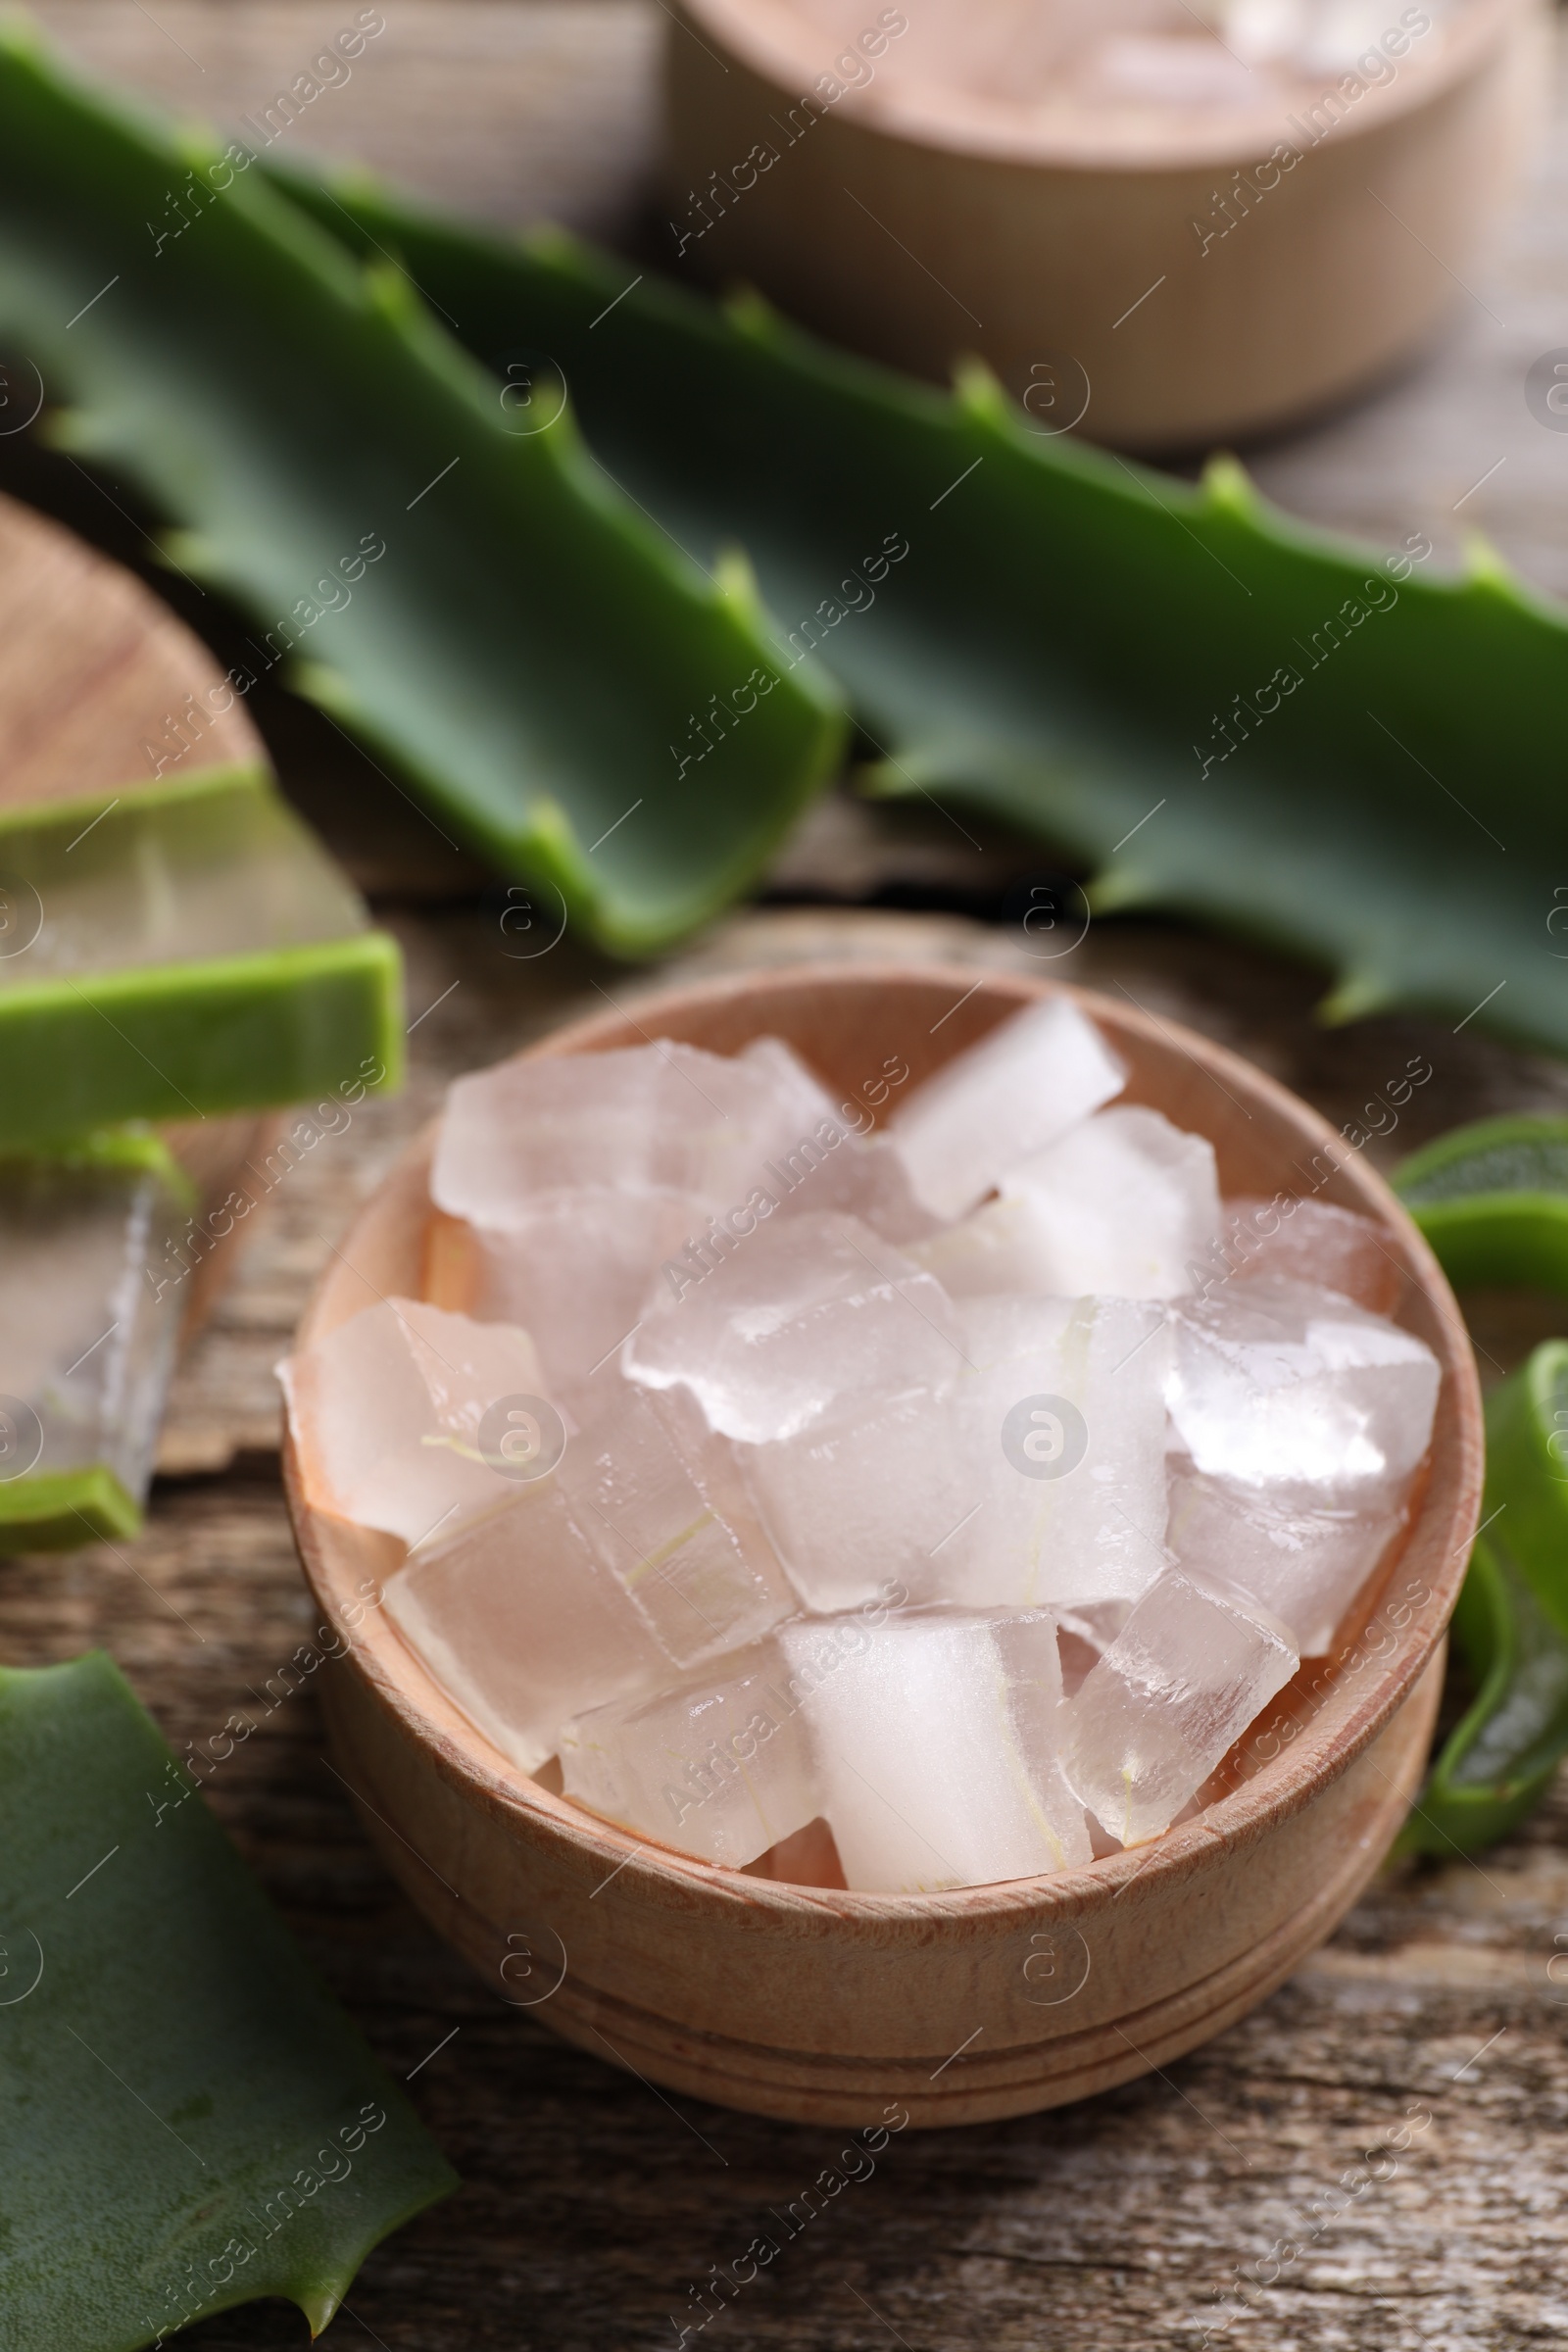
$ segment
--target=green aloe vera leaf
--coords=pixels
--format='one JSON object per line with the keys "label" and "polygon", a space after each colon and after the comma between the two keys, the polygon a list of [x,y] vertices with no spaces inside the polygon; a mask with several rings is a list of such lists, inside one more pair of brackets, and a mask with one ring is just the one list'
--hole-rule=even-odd
{"label": "green aloe vera leaf", "polygon": [[124,1541],[138,1531],[178,1334],[180,1294],[159,1274],[181,1220],[195,1203],[194,1190],[162,1142],[150,1134],[123,1131],[93,1136],[55,1155],[0,1154],[0,1552],[75,1548],[94,1540]]}
{"label": "green aloe vera leaf", "polygon": [[1533,1807],[1568,1747],[1568,1342],[1550,1341],[1538,1348],[1525,1364],[1491,1393],[1486,1403],[1487,1466],[1482,1525],[1454,1620],[1454,1634],[1479,1686],[1476,1700],[1446,1744],[1402,1838],[1405,1851],[1477,1850],[1502,1837]]}
{"label": "green aloe vera leaf", "polygon": [[1483,1537],[1475,1547],[1452,1626],[1479,1688],[1472,1705],[1445,1744],[1417,1805],[1401,1831],[1396,1851],[1445,1857],[1478,1852],[1505,1838],[1540,1802],[1568,1747],[1568,1639],[1545,1613],[1504,1544]]}
{"label": "green aloe vera leaf", "polygon": [[57,431],[76,455],[124,468],[174,528],[167,550],[188,573],[231,595],[256,620],[255,672],[286,661],[288,679],[397,766],[435,818],[509,872],[559,892],[568,911],[606,946],[627,954],[656,950],[706,917],[754,879],[807,798],[836,767],[844,731],[836,696],[821,676],[783,675],[742,565],[710,578],[585,455],[569,413],[554,413],[541,430],[449,336],[388,264],[364,269],[252,169],[246,151],[194,131],[175,135],[74,82],[18,28],[0,40],[0,334],[38,367],[51,399],[72,402]]}
{"label": "green aloe vera leaf", "polygon": [[389,935],[370,929],[360,898],[260,769],[211,769],[91,799],[0,808],[0,888],[8,917],[0,952],[0,1152],[39,1147],[115,1120],[170,1120],[290,1102],[353,1079],[384,1088],[400,1079],[403,1043],[401,958]]}
{"label": "green aloe vera leaf", "polygon": [[[139,1534],[143,1523],[142,1504],[129,1494],[117,1474],[104,1464],[97,1464],[78,1470],[57,1473],[40,1472],[0,1483],[0,1555],[76,1549],[96,1542],[127,1542]],[[0,1473],[15,1442],[5,1403],[0,1400]]]}
{"label": "green aloe vera leaf", "polygon": [[1486,1403],[1487,1484],[1482,1520],[1496,1512],[1496,1538],[1533,1587],[1540,1604],[1568,1642],[1568,1342],[1555,1340],[1539,1345],[1524,1364],[1491,1393]]}
{"label": "green aloe vera leaf", "polygon": [[294,198],[361,250],[394,252],[472,351],[493,366],[561,369],[590,446],[621,482],[700,556],[733,539],[744,545],[795,659],[810,644],[882,752],[877,788],[973,802],[1043,835],[1092,867],[1100,908],[1170,907],[1310,957],[1338,975],[1325,1011],[1340,1018],[1397,1003],[1438,1006],[1560,1049],[1568,1045],[1568,1002],[1551,955],[1552,879],[1568,868],[1568,802],[1560,788],[1568,683],[1568,624],[1482,555],[1459,582],[1298,526],[1265,507],[1235,463],[1218,460],[1197,489],[1067,439],[1046,437],[978,371],[964,372],[955,397],[826,350],[746,299],[724,311],[551,233],[522,243],[440,218],[352,175],[312,189],[291,173]]}
{"label": "green aloe vera leaf", "polygon": [[1475,1122],[1448,1133],[1404,1160],[1393,1179],[1396,1188],[1454,1285],[1516,1284],[1568,1294],[1568,1120],[1520,1114]]}
{"label": "green aloe vera leaf", "polygon": [[95,1652],[54,1669],[0,1672],[0,2130],[5,2149],[0,2302],[6,2341],[32,2352],[136,2352],[199,2316],[262,2296],[287,2296],[318,2331],[329,2321],[366,2254],[390,2231],[457,2184],[452,2171],[332,1997],[310,1970],[144,1710],[108,1657]]}

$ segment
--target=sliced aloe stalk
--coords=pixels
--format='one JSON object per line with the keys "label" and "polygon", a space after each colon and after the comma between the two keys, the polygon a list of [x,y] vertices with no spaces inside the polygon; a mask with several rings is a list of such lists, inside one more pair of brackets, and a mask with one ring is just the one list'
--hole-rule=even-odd
{"label": "sliced aloe stalk", "polygon": [[1537,1348],[1524,1366],[1491,1393],[1486,1407],[1488,1452],[1483,1523],[1454,1619],[1454,1634],[1479,1687],[1472,1706],[1446,1742],[1401,1838],[1402,1850],[1438,1854],[1476,1851],[1511,1831],[1540,1799],[1568,1748],[1568,1342],[1552,1341]]}
{"label": "sliced aloe stalk", "polygon": [[123,1540],[138,1532],[176,1341],[180,1297],[164,1276],[170,1247],[196,1195],[163,1144],[150,1135],[120,1134],[92,1138],[74,1150],[47,1156],[0,1156],[0,1552],[72,1548],[99,1539]]}
{"label": "sliced aloe stalk", "polygon": [[845,732],[836,695],[820,675],[787,672],[764,630],[745,571],[730,564],[715,581],[589,460],[561,402],[520,405],[518,378],[499,387],[450,339],[388,264],[365,270],[270,185],[241,144],[171,132],[87,90],[50,63],[32,34],[14,28],[0,36],[0,331],[39,368],[50,400],[73,404],[55,428],[78,456],[125,469],[175,529],[167,546],[187,572],[228,593],[256,620],[254,674],[281,662],[288,680],[398,765],[448,837],[464,839],[620,953],[656,950],[709,915],[756,877],[800,807],[835,767]]}
{"label": "sliced aloe stalk", "polygon": [[1568,1640],[1545,1612],[1506,1546],[1484,1538],[1475,1546],[1452,1630],[1479,1688],[1473,1703],[1443,1748],[1417,1805],[1400,1834],[1397,1851],[1444,1858],[1479,1852],[1509,1835],[1541,1801],[1568,1748]]}
{"label": "sliced aloe stalk", "polygon": [[349,2021],[307,1965],[112,1661],[100,1653],[37,1672],[0,1670],[0,2131],[5,2166],[0,2299],[6,2341],[30,2352],[137,2352],[197,2318],[265,2295],[292,2299],[318,2332],[333,2315],[366,2254],[391,2230],[457,2184],[454,2174]]}
{"label": "sliced aloe stalk", "polygon": [[402,1068],[401,963],[394,941],[369,927],[362,902],[261,770],[216,770],[88,800],[0,810],[0,1150],[16,1150],[134,1118],[166,1121],[288,1102],[352,1081],[379,1087],[397,1084]]}
{"label": "sliced aloe stalk", "polygon": [[1485,1120],[1452,1131],[1403,1161],[1394,1184],[1454,1285],[1517,1284],[1568,1294],[1568,1120],[1520,1115]]}
{"label": "sliced aloe stalk", "polygon": [[1480,550],[1462,581],[1419,570],[1423,542],[1389,557],[1300,527],[1266,508],[1235,463],[1218,461],[1198,488],[1043,431],[977,370],[951,396],[819,347],[749,299],[723,311],[552,233],[525,243],[437,217],[351,175],[322,185],[279,174],[297,202],[360,251],[401,254],[414,280],[499,375],[518,363],[564,375],[593,452],[691,550],[743,543],[794,660],[810,656],[837,678],[882,757],[871,777],[878,790],[974,803],[1043,835],[1092,867],[1097,907],[1165,906],[1308,956],[1338,974],[1324,1012],[1339,1019],[1400,1003],[1436,1007],[1558,1048],[1568,1047],[1568,999],[1552,954],[1553,884],[1568,867],[1568,808],[1558,782],[1568,683],[1568,620]]}

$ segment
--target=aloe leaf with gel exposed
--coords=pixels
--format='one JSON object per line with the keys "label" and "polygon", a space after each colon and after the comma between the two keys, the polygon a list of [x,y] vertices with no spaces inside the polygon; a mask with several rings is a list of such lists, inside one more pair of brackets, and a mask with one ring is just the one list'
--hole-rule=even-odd
{"label": "aloe leaf with gel exposed", "polygon": [[138,1532],[178,1329],[181,1297],[157,1270],[195,1194],[163,1143],[143,1132],[103,1134],[49,1155],[0,1155],[0,1553],[75,1547],[96,1540],[127,1541]]}
{"label": "aloe leaf with gel exposed", "polygon": [[50,401],[73,404],[56,430],[85,460],[123,468],[175,528],[170,550],[186,572],[228,593],[255,620],[253,676],[281,662],[290,680],[392,763],[432,811],[431,858],[439,865],[460,839],[541,891],[613,950],[642,954],[681,935],[753,881],[804,801],[836,764],[843,721],[825,680],[782,671],[741,566],[711,579],[585,455],[566,412],[535,423],[445,333],[393,268],[361,266],[222,143],[195,132],[176,136],[74,82],[15,25],[0,40],[0,334],[40,369]]}
{"label": "aloe leaf with gel exposed", "polygon": [[[109,1658],[97,1652],[50,1669],[0,1672],[0,2135],[6,2155],[0,2296],[6,2341],[32,2352],[139,2352],[196,2319],[265,2295],[292,2299],[318,2333],[333,2316],[367,2253],[390,2231],[456,2185],[455,2176],[345,2015],[308,1967],[209,1812],[201,1795]],[[202,1752],[224,1754],[217,1721]]]}
{"label": "aloe leaf with gel exposed", "polygon": [[283,183],[335,233],[398,255],[474,353],[498,367],[519,344],[549,355],[564,372],[590,447],[619,480],[699,556],[732,539],[745,546],[795,660],[810,654],[837,678],[882,756],[876,788],[981,807],[1040,833],[1093,867],[1100,908],[1169,907],[1309,956],[1338,975],[1325,1010],[1341,1018],[1398,1004],[1431,1005],[1560,1049],[1568,1045],[1568,1000],[1546,928],[1568,854],[1563,744],[1568,696],[1568,619],[1481,554],[1458,582],[1421,571],[1424,540],[1389,558],[1297,525],[1265,506],[1236,464],[1219,460],[1196,488],[1075,442],[1041,435],[981,371],[966,371],[955,397],[823,348],[748,299],[724,311],[550,232],[525,243],[430,214],[360,177],[333,178],[328,194],[292,172]]}
{"label": "aloe leaf with gel exposed", "polygon": [[177,1120],[300,1099],[353,1081],[380,1088],[398,1082],[403,1058],[401,960],[393,939],[369,928],[363,902],[260,769],[211,769],[87,799],[0,808],[0,872],[10,918],[0,961],[0,1151],[36,1147],[127,1119]]}

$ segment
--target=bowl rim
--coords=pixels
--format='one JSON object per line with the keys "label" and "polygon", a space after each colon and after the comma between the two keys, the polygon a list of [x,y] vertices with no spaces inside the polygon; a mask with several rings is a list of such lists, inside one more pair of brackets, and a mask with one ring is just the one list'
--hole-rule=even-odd
{"label": "bowl rim", "polygon": [[[1261,127],[1263,109],[1228,126],[1224,116],[1152,133],[1115,129],[1095,115],[1045,126],[1031,125],[1019,105],[975,95],[952,109],[937,85],[886,86],[873,80],[846,87],[830,106],[848,127],[867,138],[974,166],[1152,182],[1162,174],[1202,175],[1225,166],[1258,164],[1284,143],[1296,119],[1282,109],[1270,127]],[[1389,82],[1364,86],[1369,100],[1341,118],[1324,143],[1338,149],[1429,109],[1482,73],[1509,34],[1542,17],[1535,0],[1461,0],[1446,24],[1429,24],[1445,37],[1434,55],[1408,48]],[[812,50],[812,27],[783,4],[760,14],[744,0],[676,0],[676,15],[789,104],[809,101],[817,78],[832,72]],[[1298,113],[1322,104],[1354,70],[1302,88]],[[691,67],[676,43],[671,26],[668,55]]]}
{"label": "bowl rim", "polygon": [[[697,1890],[794,1933],[835,1920],[924,1936],[939,1923],[1051,1910],[1070,1920],[1112,1901],[1136,1879],[1174,1884],[1198,1870],[1215,1847],[1245,1846],[1305,1808],[1367,1749],[1409,1696],[1445,1636],[1480,1515],[1483,1441],[1479,1381],[1465,1324],[1438,1261],[1396,1197],[1343,1135],[1299,1097],[1230,1049],[1137,1005],[1054,977],[959,965],[873,959],[787,962],[649,991],[553,1029],[505,1061],[612,1049],[664,1018],[683,1022],[709,1005],[764,1007],[782,989],[953,987],[962,1002],[990,994],[998,1020],[1041,997],[1062,994],[1115,1039],[1120,1030],[1159,1057],[1175,1050],[1235,1099],[1249,1094],[1301,1133],[1309,1151],[1334,1153],[1332,1199],[1375,1217],[1390,1230],[1405,1273],[1427,1299],[1442,1375],[1432,1459],[1445,1432],[1451,1501],[1443,1508],[1435,1477],[1419,1493],[1401,1547],[1365,1595],[1365,1608],[1328,1666],[1326,1693],[1275,1754],[1198,1814],[1148,1842],[1059,1873],[912,1894],[798,1886],[702,1860],[594,1815],[526,1775],[462,1714],[375,1604],[364,1611],[338,1661],[360,1675],[414,1747],[426,1752],[454,1789],[533,1832],[530,1842],[561,1842],[597,1874],[623,1875],[686,1906]],[[297,1350],[340,1320],[334,1300],[350,1280],[383,1295],[353,1263],[354,1245],[403,1191],[422,1195],[440,1113],[415,1134],[359,1210],[313,1290],[293,1340]],[[286,1500],[308,1586],[327,1620],[345,1608],[326,1530],[352,1527],[307,1500],[297,1450],[285,1417],[282,1453]],[[1442,1516],[1446,1541],[1417,1605],[1382,1615],[1399,1563]],[[370,1548],[395,1540],[355,1529]]]}

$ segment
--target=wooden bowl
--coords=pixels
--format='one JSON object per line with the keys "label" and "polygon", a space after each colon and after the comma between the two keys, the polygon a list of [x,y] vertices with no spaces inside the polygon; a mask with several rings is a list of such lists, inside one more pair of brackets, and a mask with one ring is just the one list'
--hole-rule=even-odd
{"label": "wooden bowl", "polygon": [[[747,280],[825,336],[937,379],[964,353],[983,357],[1044,433],[1072,426],[1110,445],[1158,451],[1200,446],[1292,421],[1372,379],[1419,342],[1459,296],[1511,186],[1545,75],[1541,0],[1465,0],[1450,19],[1389,6],[1389,55],[1356,96],[1319,102],[1319,113],[1102,109],[964,94],[964,68],[985,28],[965,10],[862,11],[863,35],[840,44],[808,20],[808,0],[677,0],[666,44],[664,195],[672,261],[710,281]],[[893,77],[918,56],[927,80],[914,87]],[[875,29],[902,15],[902,36]]]}
{"label": "wooden bowl", "polygon": [[[284,1467],[297,1539],[321,1620],[353,1635],[322,1693],[340,1765],[374,1843],[413,1900],[505,1998],[530,2009],[574,2042],[675,2090],[788,2120],[872,2125],[894,2104],[919,2125],[965,2124],[1074,2100],[1164,2064],[1243,2015],[1331,1932],[1384,1855],[1419,1785],[1439,1696],[1446,1629],[1477,1522],[1482,1467],[1480,1405],[1470,1347],[1451,1294],[1422,1238],[1385,1186],[1313,1111],[1251,1066],[1204,1040],[1097,996],[1070,990],[1131,1065],[1127,1096],[1213,1138],[1227,1194],[1306,1191],[1378,1219],[1403,1282],[1399,1318],[1435,1349],[1444,1368],[1429,1480],[1405,1544],[1328,1661],[1310,1663],[1230,1757],[1216,1801],[1154,1844],[1057,1876],[915,1897],[801,1887],[704,1863],[603,1824],[517,1770],[459,1714],[374,1603],[402,1547],[308,1504],[291,1443]],[[920,1079],[1052,984],[972,971],[854,965],[747,974],[650,998],[557,1033],[534,1055],[603,1051],[663,1036],[728,1054],[767,1031],[790,1041],[833,1087],[856,1088],[896,1055]],[[353,1227],[302,1321],[302,1347],[387,1293],[418,1294],[433,1129],[412,1145]]]}

